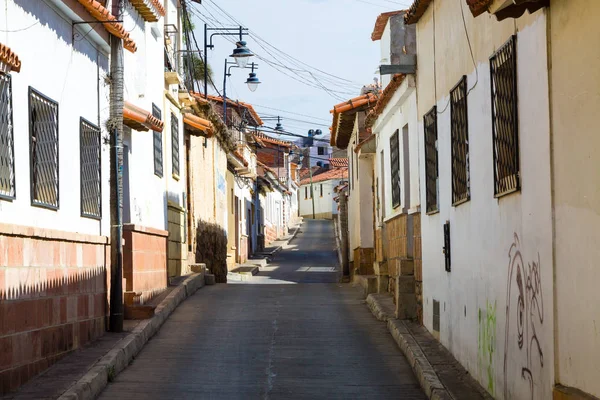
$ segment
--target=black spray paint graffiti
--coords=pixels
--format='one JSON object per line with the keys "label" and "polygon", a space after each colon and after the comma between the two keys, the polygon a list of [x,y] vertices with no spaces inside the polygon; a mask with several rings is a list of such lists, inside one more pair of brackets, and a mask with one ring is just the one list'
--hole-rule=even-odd
{"label": "black spray paint graffiti", "polygon": [[509,371],[508,361],[509,357],[509,351],[514,349],[514,342],[509,343],[511,331],[515,329],[517,334],[516,343],[518,347],[517,354],[512,353],[511,361],[516,360],[522,360],[520,374],[522,379],[529,383],[531,399],[534,399],[534,378],[533,369],[539,364],[542,369],[544,365],[544,358],[538,335],[538,330],[543,324],[544,316],[540,264],[540,257],[538,252],[537,262],[532,262],[527,265],[523,262],[518,235],[515,232],[513,243],[508,251],[509,258],[507,288],[506,321],[504,359],[504,399],[510,398],[508,391]]}

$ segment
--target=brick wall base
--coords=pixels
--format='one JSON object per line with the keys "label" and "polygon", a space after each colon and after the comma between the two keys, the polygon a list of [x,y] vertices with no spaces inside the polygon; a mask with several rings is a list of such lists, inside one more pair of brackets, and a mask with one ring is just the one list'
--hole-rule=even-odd
{"label": "brick wall base", "polygon": [[125,281],[124,298],[126,305],[140,305],[145,303],[153,297],[166,289],[167,285],[167,231],[144,227],[132,224],[124,224],[124,235],[125,245],[123,251],[123,277]]}
{"label": "brick wall base", "polygon": [[168,258],[168,277],[177,277],[185,275],[191,272],[188,267],[187,256],[186,231],[185,210],[174,204],[168,203],[168,250],[167,254]]}
{"label": "brick wall base", "polygon": [[354,254],[353,267],[354,267],[353,274],[366,275],[374,275],[373,263],[375,254],[374,248],[363,248],[359,247],[353,250]]}
{"label": "brick wall base", "polygon": [[105,331],[107,309],[107,270],[110,264],[109,238],[99,236],[83,235],[52,230],[0,224],[0,395],[14,390],[73,350],[101,336]]}

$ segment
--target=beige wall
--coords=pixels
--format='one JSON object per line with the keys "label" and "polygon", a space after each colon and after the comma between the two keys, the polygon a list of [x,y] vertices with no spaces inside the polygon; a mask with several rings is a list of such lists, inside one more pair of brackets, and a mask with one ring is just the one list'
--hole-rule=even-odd
{"label": "beige wall", "polygon": [[600,139],[597,116],[600,109],[600,51],[597,46],[600,41],[600,1],[580,0],[559,1],[553,0],[550,7],[551,57],[551,72],[552,141],[555,233],[556,337],[556,381],[562,385],[575,387],[600,398],[600,367],[598,361],[600,354],[600,292],[597,287],[600,280],[600,167]]}

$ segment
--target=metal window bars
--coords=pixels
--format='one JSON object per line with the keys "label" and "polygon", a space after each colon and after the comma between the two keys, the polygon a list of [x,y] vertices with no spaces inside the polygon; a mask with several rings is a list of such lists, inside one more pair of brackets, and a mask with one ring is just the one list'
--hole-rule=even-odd
{"label": "metal window bars", "polygon": [[31,188],[31,201],[32,205],[55,209],[59,209],[59,151],[58,147],[59,133],[58,128],[59,124],[58,103],[45,96],[31,87],[29,87],[30,162]]}
{"label": "metal window bars", "polygon": [[438,160],[437,137],[437,108],[435,105],[428,113],[424,115],[425,166],[426,190],[426,213],[438,212]]}
{"label": "metal window bars", "polygon": [[[162,178],[163,176],[163,160],[162,137],[162,132],[158,131],[153,131],[153,148],[154,170],[154,174]],[[162,113],[160,109],[154,104],[152,104],[152,115],[162,121]]]}
{"label": "metal window bars", "polygon": [[80,118],[80,176],[81,208],[81,216],[100,219],[102,214],[101,201],[101,133],[100,128],[83,118]]}
{"label": "metal window bars", "polygon": [[516,191],[520,189],[520,179],[518,133],[518,108],[517,85],[516,44],[516,38],[514,34],[490,59],[491,91],[494,174],[494,195],[498,197]]}
{"label": "metal window bars", "polygon": [[0,198],[11,199],[15,199],[14,151],[14,137],[12,115],[12,83],[10,75],[0,72]]}
{"label": "metal window bars", "polygon": [[394,208],[400,205],[400,175],[399,168],[400,164],[399,153],[399,130],[396,130],[390,138],[390,155],[391,177],[392,201],[392,205]]}
{"label": "metal window bars", "polygon": [[469,162],[468,123],[467,98],[467,81],[466,76],[463,76],[456,86],[450,92],[451,131],[452,187],[452,204],[457,205],[470,199]]}
{"label": "metal window bars", "polygon": [[179,143],[179,122],[177,117],[172,113],[171,116],[171,129],[172,151],[172,171],[173,175],[178,177],[180,173],[180,166]]}

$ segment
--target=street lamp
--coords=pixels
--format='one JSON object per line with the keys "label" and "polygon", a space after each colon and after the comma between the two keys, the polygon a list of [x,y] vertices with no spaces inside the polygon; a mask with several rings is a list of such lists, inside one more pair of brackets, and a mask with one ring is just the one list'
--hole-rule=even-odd
{"label": "street lamp", "polygon": [[[236,47],[230,57],[233,57],[238,67],[243,68],[248,64],[248,58],[254,55],[246,46],[246,42],[243,40],[243,36],[248,34],[248,28],[244,28],[240,26],[236,28],[209,28],[206,23],[204,26],[204,89],[205,99],[208,95],[207,91],[208,89],[208,49],[214,49],[213,40],[213,36],[226,36],[239,35],[239,41],[236,42]],[[209,31],[219,31],[212,34],[208,36]]]}
{"label": "street lamp", "polygon": [[310,186],[312,203],[313,219],[317,219],[315,217],[315,212],[314,193],[312,177],[312,168],[310,158],[310,147],[312,147],[312,141],[314,136],[321,135],[322,133],[321,129],[315,129],[317,130],[310,129],[308,132],[308,136],[310,139],[310,146],[308,150],[308,165],[310,180]]}
{"label": "street lamp", "polygon": [[275,128],[272,128],[275,132],[280,133],[284,132],[285,131],[281,123],[282,118],[279,116],[275,117],[262,117],[260,118],[264,121],[271,120],[276,120],[277,122]]}
{"label": "street lamp", "polygon": [[[224,68],[223,89],[223,93],[222,97],[223,101],[223,113],[226,125],[227,125],[227,110],[226,83],[227,77],[231,76],[231,68],[251,68],[252,70],[247,81],[248,86],[251,91],[255,91],[259,84],[261,83],[256,76],[256,72],[255,74],[253,69],[258,68],[258,64],[252,63],[251,66],[241,67],[234,62],[231,62],[225,59]],[[252,78],[253,82],[249,82]]]}

